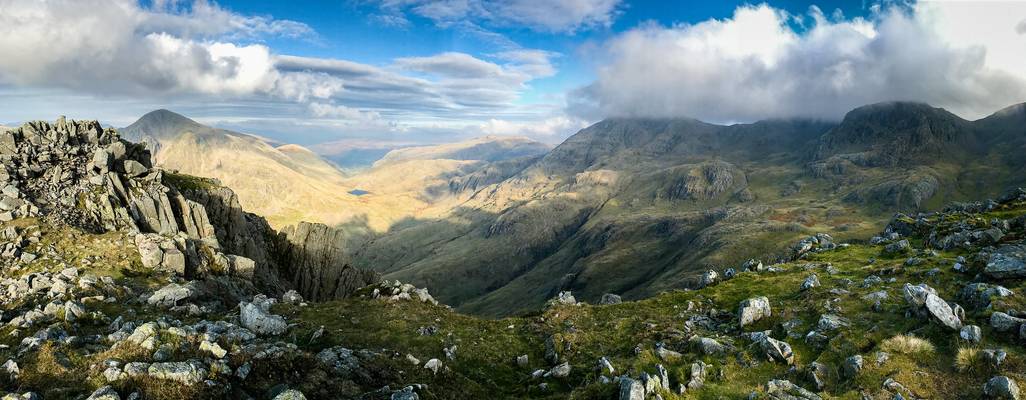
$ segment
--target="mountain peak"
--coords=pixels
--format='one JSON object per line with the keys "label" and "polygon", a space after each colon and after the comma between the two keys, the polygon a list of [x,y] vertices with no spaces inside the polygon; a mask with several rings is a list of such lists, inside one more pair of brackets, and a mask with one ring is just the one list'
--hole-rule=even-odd
{"label": "mountain peak", "polygon": [[158,109],[145,114],[132,124],[120,130],[125,137],[133,140],[140,141],[147,137],[158,139],[164,139],[176,136],[183,131],[195,131],[208,130],[209,128],[189,118],[166,109]]}

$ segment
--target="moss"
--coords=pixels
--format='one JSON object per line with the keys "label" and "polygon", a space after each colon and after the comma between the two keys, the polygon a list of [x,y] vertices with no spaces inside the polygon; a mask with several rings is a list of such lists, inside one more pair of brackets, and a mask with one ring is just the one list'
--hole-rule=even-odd
{"label": "moss", "polygon": [[163,175],[164,177],[164,183],[177,189],[182,191],[191,190],[208,190],[218,188],[220,185],[215,179],[200,177],[184,174],[165,171]]}

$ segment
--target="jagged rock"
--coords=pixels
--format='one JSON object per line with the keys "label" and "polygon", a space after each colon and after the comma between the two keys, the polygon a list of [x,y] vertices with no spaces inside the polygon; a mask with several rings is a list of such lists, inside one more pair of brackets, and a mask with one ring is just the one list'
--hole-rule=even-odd
{"label": "jagged rock", "polygon": [[288,328],[284,318],[270,313],[270,307],[274,301],[258,294],[252,303],[246,302],[240,302],[240,319],[243,326],[261,335],[278,335],[282,333]]}
{"label": "jagged rock", "polygon": [[8,359],[3,365],[0,365],[0,370],[2,370],[10,379],[15,380],[20,374],[20,370],[19,366],[16,361],[12,359]]}
{"label": "jagged rock", "polygon": [[850,323],[846,320],[836,315],[830,314],[823,314],[820,318],[817,324],[817,328],[819,331],[828,332],[836,330],[849,325]]}
{"label": "jagged rock", "polygon": [[1010,400],[1016,400],[1020,399],[1020,394],[1019,389],[1015,381],[1007,376],[994,376],[984,386],[983,391],[985,397],[989,399]]}
{"label": "jagged rock", "polygon": [[281,392],[274,397],[273,400],[306,400],[305,395],[301,392],[297,390],[292,389],[288,389]]}
{"label": "jagged rock", "polygon": [[820,286],[820,282],[816,274],[812,274],[804,280],[800,288],[802,291],[807,290],[816,287]]}
{"label": "jagged rock", "polygon": [[615,374],[615,369],[609,360],[605,357],[601,357],[598,362],[598,367],[600,371],[603,371],[611,375]]}
{"label": "jagged rock", "polygon": [[275,244],[280,250],[275,258],[279,259],[281,264],[289,266],[291,284],[306,300],[317,301],[346,298],[359,289],[380,282],[382,277],[377,272],[355,268],[350,265],[350,254],[345,253],[351,233],[322,224],[302,222],[296,225],[284,228],[278,236],[284,240]]}
{"label": "jagged rock", "polygon": [[223,349],[218,343],[205,340],[200,343],[199,350],[205,352],[206,352],[218,359],[224,358],[227,354],[227,350]]}
{"label": "jagged rock", "polygon": [[910,250],[911,246],[908,240],[903,239],[896,242],[886,245],[884,249],[884,253],[893,255],[896,254],[904,253]]}
{"label": "jagged rock", "polygon": [[973,325],[966,325],[961,328],[960,335],[962,339],[974,344],[979,343],[982,339],[982,332],[979,326]]}
{"label": "jagged rock", "polygon": [[665,362],[669,362],[678,360],[682,357],[681,353],[668,349],[662,346],[657,346],[655,352],[658,357]]}
{"label": "jagged rock", "polygon": [[433,374],[437,374],[442,367],[442,363],[438,358],[433,358],[424,363],[424,368],[430,370]]}
{"label": "jagged rock", "polygon": [[788,343],[774,339],[768,336],[765,336],[759,341],[759,345],[770,361],[781,362],[790,365],[794,364],[794,354],[792,348]]}
{"label": "jagged rock", "polygon": [[[712,338],[702,337],[695,337],[691,339],[691,343],[702,353],[708,355],[715,355],[724,353],[727,351],[727,347]],[[670,361],[664,357],[660,357],[665,361]],[[659,352],[657,348],[657,355]]]}
{"label": "jagged rock", "polygon": [[572,369],[572,368],[568,362],[565,362],[561,364],[554,367],[548,371],[545,375],[546,377],[563,378],[568,377]]}
{"label": "jagged rock", "polygon": [[623,301],[619,295],[608,293],[602,295],[599,304],[604,305],[615,304],[619,304]]}
{"label": "jagged rock", "polygon": [[171,283],[154,292],[147,300],[148,304],[164,307],[171,307],[179,305],[179,302],[192,298],[197,292],[195,285],[191,283],[184,285],[180,285],[176,283]]}
{"label": "jagged rock", "polygon": [[821,400],[822,398],[814,393],[798,386],[787,380],[772,380],[767,383],[767,388],[766,392],[770,399],[777,400]]}
{"label": "jagged rock", "polygon": [[698,284],[698,288],[702,288],[710,286],[716,283],[719,277],[717,271],[709,270],[702,274],[699,279]]}
{"label": "jagged rock", "polygon": [[706,378],[708,365],[701,361],[696,361],[691,364],[689,373],[687,377],[689,381],[684,386],[683,390],[697,390],[703,386]]}
{"label": "jagged rock", "polygon": [[904,293],[907,302],[917,311],[923,309],[936,321],[952,330],[957,330],[961,329],[961,321],[949,304],[939,297],[934,289],[925,284],[913,285],[906,283],[904,286]]}
{"label": "jagged rock", "polygon": [[1018,332],[1023,324],[1026,323],[1026,319],[1014,317],[1002,312],[995,312],[991,314],[990,320],[990,324],[993,329],[999,332]]}
{"label": "jagged rock", "polygon": [[824,364],[814,361],[809,366],[807,370],[808,377],[815,387],[815,391],[823,391],[826,387],[825,377],[829,374],[829,368]]}
{"label": "jagged rock", "polygon": [[644,371],[640,376],[645,389],[645,393],[655,394],[662,387],[661,378],[656,375],[651,375]]}
{"label": "jagged rock", "polygon": [[662,364],[658,364],[656,367],[659,380],[662,388],[669,391],[669,375],[668,371]]}
{"label": "jagged rock", "polygon": [[297,291],[293,290],[289,290],[284,294],[282,296],[282,302],[288,304],[298,304],[303,302],[303,298]]}
{"label": "jagged rock", "polygon": [[86,400],[121,400],[120,396],[114,388],[110,386],[103,386],[92,393]]}
{"label": "jagged rock", "polygon": [[1002,349],[985,349],[980,351],[982,358],[987,361],[996,370],[1004,361],[1007,357],[1007,353]]}
{"label": "jagged rock", "polygon": [[858,375],[862,371],[864,363],[864,358],[860,355],[854,355],[849,357],[842,363],[841,370],[845,377],[852,378]]}
{"label": "jagged rock", "polygon": [[645,400],[645,390],[644,386],[640,381],[626,377],[620,377],[620,383],[619,400]]}
{"label": "jagged rock", "polygon": [[544,344],[545,348],[545,360],[551,365],[555,365],[559,363],[560,358],[558,350],[556,344],[556,338],[550,335],[546,339]]}
{"label": "jagged rock", "polygon": [[969,306],[975,309],[983,309],[989,307],[993,299],[1003,297],[1011,296],[1015,293],[1001,286],[984,283],[970,283],[964,287],[960,294],[960,298],[964,300]]}
{"label": "jagged rock", "polygon": [[420,398],[418,394],[414,390],[413,386],[408,386],[403,389],[395,392],[391,395],[390,400],[419,400]]}
{"label": "jagged rock", "polygon": [[768,298],[764,296],[746,299],[740,303],[738,315],[739,320],[739,324],[742,328],[764,318],[770,317],[772,313]]}

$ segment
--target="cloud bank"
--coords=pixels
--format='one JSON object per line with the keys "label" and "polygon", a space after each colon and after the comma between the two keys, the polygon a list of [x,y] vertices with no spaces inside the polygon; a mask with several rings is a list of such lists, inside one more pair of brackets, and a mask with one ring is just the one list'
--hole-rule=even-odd
{"label": "cloud bank", "polygon": [[946,108],[968,118],[976,118],[1013,103],[1026,101],[1026,38],[1017,32],[1017,19],[1026,14],[1026,3],[1001,2],[975,3],[920,3],[910,8],[876,8],[870,18],[829,18],[813,6],[805,19],[765,5],[739,7],[730,19],[672,26],[646,25],[621,34],[608,42],[594,82],[570,95],[570,112],[590,118],[622,116],[692,117],[715,122],[749,121],[780,117],[806,117],[836,119],[851,109],[869,103],[893,100],[921,101]]}
{"label": "cloud bank", "polygon": [[384,13],[379,17],[381,21],[391,25],[403,26],[410,24],[407,15],[414,15],[432,20],[436,24],[443,27],[467,23],[475,25],[482,24],[497,26],[517,26],[548,33],[573,33],[582,29],[598,27],[609,27],[620,12],[621,0],[383,0],[378,3]]}
{"label": "cloud bank", "polygon": [[515,103],[531,81],[557,73],[552,61],[560,55],[542,50],[518,49],[478,57],[456,52],[397,59],[379,66],[340,59],[300,57],[278,54],[261,41],[270,38],[305,40],[318,36],[312,28],[300,22],[237,14],[205,0],[186,2],[163,0],[144,7],[134,0],[63,0],[41,1],[0,0],[0,88],[31,88],[38,91],[57,90],[103,98],[137,99],[141,102],[207,103],[246,112],[258,109],[265,117],[267,110],[292,113],[291,119],[332,120],[324,126],[364,132],[405,131],[404,125],[450,126],[458,129],[495,118],[523,120],[548,118],[528,115]]}

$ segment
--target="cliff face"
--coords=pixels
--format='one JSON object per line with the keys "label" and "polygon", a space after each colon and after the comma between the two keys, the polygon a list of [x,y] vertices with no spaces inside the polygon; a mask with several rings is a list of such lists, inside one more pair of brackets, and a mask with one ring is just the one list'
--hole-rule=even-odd
{"label": "cliff face", "polygon": [[352,267],[350,263],[351,256],[344,251],[353,247],[349,243],[352,239],[344,230],[332,228],[322,224],[304,223],[287,227],[280,232],[278,237],[284,270],[291,283],[305,298],[313,300],[328,300],[347,297],[357,289],[381,281],[380,275],[375,272]]}

